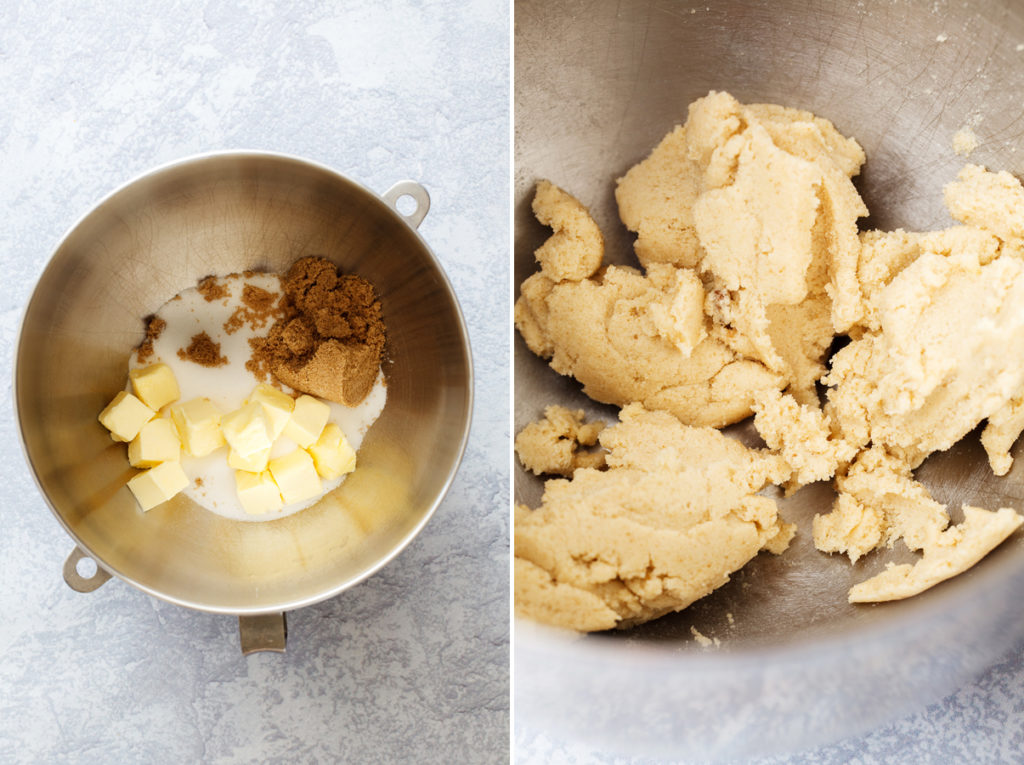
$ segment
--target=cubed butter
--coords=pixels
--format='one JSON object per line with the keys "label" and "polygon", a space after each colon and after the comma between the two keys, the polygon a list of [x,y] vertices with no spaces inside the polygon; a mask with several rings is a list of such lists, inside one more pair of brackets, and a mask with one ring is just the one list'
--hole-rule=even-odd
{"label": "cubed butter", "polygon": [[225,440],[238,456],[245,458],[271,447],[273,442],[269,422],[262,405],[256,402],[251,402],[222,417],[221,427]]}
{"label": "cubed butter", "polygon": [[330,413],[329,406],[316,398],[307,395],[303,395],[294,401],[294,407],[290,418],[283,431],[283,435],[305,448],[314,443],[319,437],[328,420]]}
{"label": "cubed butter", "polygon": [[182,469],[179,462],[165,462],[131,478],[127,485],[137,500],[142,510],[147,511],[159,504],[167,501],[189,485],[190,481]]}
{"label": "cubed butter", "polygon": [[143,426],[156,415],[154,411],[135,396],[125,391],[120,391],[101,413],[98,418],[102,425],[108,429],[115,441],[130,441],[136,437]]}
{"label": "cubed butter", "polygon": [[249,401],[261,404],[270,424],[272,441],[277,439],[282,433],[290,417],[294,407],[294,399],[282,391],[268,384],[260,384],[250,396]]}
{"label": "cubed butter", "polygon": [[242,457],[235,452],[234,449],[229,448],[227,460],[229,466],[238,470],[250,472],[259,473],[266,470],[269,460],[270,448],[262,450],[246,457]]}
{"label": "cubed butter", "polygon": [[312,457],[304,449],[297,449],[282,457],[270,460],[269,465],[269,470],[280,491],[285,503],[291,504],[315,497],[322,492],[321,480],[316,471]]}
{"label": "cubed butter", "polygon": [[175,426],[169,419],[158,418],[150,421],[143,426],[136,437],[130,443],[128,449],[128,456],[130,464],[134,467],[143,468],[152,468],[164,462],[172,462],[180,460],[181,453],[180,442]]}
{"label": "cubed butter", "polygon": [[130,370],[129,375],[135,395],[144,403],[154,410],[159,410],[164,406],[178,400],[180,393],[178,384],[172,370],[165,364],[159,363],[145,367]]}
{"label": "cubed butter", "polygon": [[250,514],[263,514],[281,509],[284,503],[279,489],[269,471],[253,472],[242,470],[237,470],[235,476],[238,497],[245,511]]}
{"label": "cubed butter", "polygon": [[220,428],[221,412],[207,398],[197,398],[185,403],[171,407],[170,412],[185,451],[191,456],[202,457],[224,445],[225,441]]}
{"label": "cubed butter", "polygon": [[354,470],[356,465],[356,454],[338,425],[329,422],[324,428],[318,440],[309,447],[308,451],[312,458],[317,471],[322,478],[329,480],[335,479]]}

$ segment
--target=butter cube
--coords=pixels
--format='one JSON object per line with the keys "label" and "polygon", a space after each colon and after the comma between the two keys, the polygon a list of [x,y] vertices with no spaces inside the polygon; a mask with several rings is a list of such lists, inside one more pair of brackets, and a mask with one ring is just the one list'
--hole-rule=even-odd
{"label": "butter cube", "polygon": [[261,404],[256,402],[251,402],[221,418],[221,427],[225,440],[238,456],[245,458],[271,447],[273,442],[268,419]]}
{"label": "butter cube", "polygon": [[224,445],[225,441],[220,428],[221,413],[207,398],[197,398],[183,404],[172,406],[170,412],[185,451],[191,456],[202,457]]}
{"label": "butter cube", "polygon": [[128,456],[130,464],[134,467],[145,468],[152,468],[164,462],[171,462],[180,460],[180,441],[173,423],[167,419],[159,418],[150,421],[142,427],[138,434],[130,443],[128,449]]}
{"label": "butter cube", "polygon": [[354,471],[356,464],[356,454],[339,427],[334,423],[328,423],[324,428],[318,440],[307,449],[313,459],[316,470],[322,478],[329,480],[338,478],[342,475]]}
{"label": "butter cube", "polygon": [[128,481],[128,487],[134,495],[143,511],[147,511],[159,504],[167,501],[189,485],[190,481],[182,469],[179,462],[165,462],[153,468],[138,474]]}
{"label": "butter cube", "polygon": [[294,401],[294,407],[290,418],[283,431],[283,435],[291,439],[305,449],[317,440],[328,420],[330,413],[330,406],[315,398],[307,395],[303,395]]}
{"label": "butter cube", "polygon": [[279,489],[269,471],[254,472],[239,470],[235,473],[237,494],[245,511],[250,514],[263,514],[281,509],[284,503]]}
{"label": "butter cube", "polygon": [[154,417],[156,413],[136,397],[125,391],[120,391],[101,413],[98,418],[101,424],[111,432],[112,438],[116,441],[130,441],[136,437],[144,424]]}
{"label": "butter cube", "polygon": [[282,391],[270,385],[260,383],[250,396],[249,401],[260,403],[263,407],[271,428],[271,441],[276,440],[281,434],[291,416],[295,402],[293,398]]}
{"label": "butter cube", "polygon": [[285,503],[292,504],[317,496],[322,492],[321,480],[316,471],[312,457],[302,449],[297,449],[286,455],[269,461],[269,470],[280,491]]}
{"label": "butter cube", "polygon": [[229,448],[227,461],[229,466],[235,469],[255,473],[259,473],[267,469],[268,462],[271,449],[269,448],[256,452],[246,457],[242,457],[233,449]]}
{"label": "butter cube", "polygon": [[135,395],[144,403],[155,411],[166,405],[177,401],[180,396],[179,387],[172,370],[166,364],[160,363],[141,368],[130,370],[129,375]]}

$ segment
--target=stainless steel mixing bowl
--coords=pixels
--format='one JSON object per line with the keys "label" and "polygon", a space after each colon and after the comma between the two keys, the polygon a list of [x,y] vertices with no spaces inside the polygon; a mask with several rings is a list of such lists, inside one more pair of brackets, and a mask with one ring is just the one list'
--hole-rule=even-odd
{"label": "stainless steel mixing bowl", "polygon": [[[971,125],[982,143],[969,160],[1021,175],[1024,151],[1016,151],[1024,133],[1024,6],[1018,3],[755,1],[627,0],[623,2],[517,0],[515,7],[515,284],[537,269],[531,253],[548,234],[528,209],[536,180],[546,177],[588,204],[605,236],[608,261],[633,264],[632,237],[619,221],[613,195],[615,179],[647,154],[664,134],[686,118],[687,103],[713,89],[727,90],[744,102],[772,102],[814,111],[860,141],[869,159],[857,184],[872,214],[864,227],[930,229],[950,225],[940,191],[966,161],[951,150],[953,134]],[[716,593],[686,610],[629,632],[575,637],[516,622],[515,707],[523,725],[627,753],[698,757],[748,756],[800,749],[868,729],[949,693],[1001,656],[1024,632],[1018,593],[1024,584],[1024,537],[1019,533],[969,572],[909,601],[871,606],[848,605],[846,590],[891,562],[913,560],[904,548],[873,554],[855,565],[813,550],[810,519],[831,505],[832,491],[816,484],[781,502],[782,514],[799,525],[799,536],[783,556],[761,555]],[[917,474],[958,520],[960,502],[1024,510],[1024,469],[1018,461],[1007,477],[993,478],[975,435],[927,461]],[[559,401],[614,421],[615,410],[586,400],[575,381],[556,375],[517,338],[515,344],[515,430],[541,415],[544,404]],[[516,467],[515,499],[536,507],[542,483]],[[722,645],[703,650],[692,638],[691,626]],[[754,438],[749,424],[730,429],[742,439]]]}
{"label": "stainless steel mixing bowl", "polygon": [[[262,153],[225,153],[187,159],[146,174],[107,197],[66,234],[40,278],[25,312],[16,358],[15,401],[25,452],[42,494],[77,546],[65,568],[66,580],[79,590],[93,589],[112,574],[157,597],[191,608],[253,617],[295,609],[332,596],[367,577],[396,555],[424,526],[451,483],[465,447],[472,405],[472,373],[468,338],[457,300],[439,264],[415,229],[429,210],[429,197],[418,183],[403,181],[380,197],[324,166],[282,155]],[[214,515],[181,495],[147,513],[141,513],[124,483],[132,474],[123,445],[114,444],[96,419],[101,408],[125,385],[129,352],[144,338],[144,317],[204,276],[253,269],[282,272],[298,257],[324,254],[346,272],[362,275],[378,289],[388,333],[386,406],[360,447],[358,468],[337,490],[306,511],[272,522],[240,523]],[[255,647],[261,636],[246,629],[269,625],[271,642],[280,647],[284,619],[243,620],[243,648]],[[76,573],[79,548],[97,561],[101,570],[90,579]],[[412,197],[415,210],[402,214],[395,206],[401,197]]]}

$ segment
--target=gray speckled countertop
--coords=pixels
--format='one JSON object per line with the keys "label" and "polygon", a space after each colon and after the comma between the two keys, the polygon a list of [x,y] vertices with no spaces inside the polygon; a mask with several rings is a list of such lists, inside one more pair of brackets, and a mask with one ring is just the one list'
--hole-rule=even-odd
{"label": "gray speckled countertop", "polygon": [[[0,327],[6,392],[0,412],[0,653],[0,762],[184,763],[189,762],[454,762],[495,763],[508,761],[508,323],[494,308],[495,294],[507,294],[508,266],[509,5],[503,1],[391,0],[385,3],[264,2],[260,0],[148,3],[0,2],[0,252],[5,285],[0,295]],[[61,566],[73,544],[45,506],[23,461],[11,409],[10,368],[22,309],[44,264],[65,230],[107,192],[153,166],[194,153],[233,148],[269,149],[319,160],[380,193],[404,177],[422,182],[432,196],[432,209],[419,230],[443,264],[462,303],[474,352],[476,407],[467,453],[451,491],[421,535],[381,572],[336,598],[290,614],[288,654],[240,655],[236,618],[193,612],[158,601],[115,579],[91,595],[74,594],[61,580]]]}

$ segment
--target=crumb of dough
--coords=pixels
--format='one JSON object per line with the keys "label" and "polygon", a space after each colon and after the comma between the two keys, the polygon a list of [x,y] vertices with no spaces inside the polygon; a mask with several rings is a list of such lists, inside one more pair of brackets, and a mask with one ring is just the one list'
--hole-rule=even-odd
{"label": "crumb of dough", "polygon": [[972,129],[968,126],[964,126],[955,132],[952,141],[952,148],[957,155],[968,156],[979,147],[979,143],[978,138]]}
{"label": "crumb of dough", "polygon": [[754,426],[769,448],[780,455],[794,471],[788,489],[793,490],[806,484],[831,478],[840,466],[850,462],[858,450],[837,434],[829,418],[817,407],[801,405],[790,395],[772,391],[760,395],[754,406]]}
{"label": "crumb of dough", "polygon": [[776,533],[768,539],[763,548],[765,550],[775,555],[780,555],[786,551],[796,534],[797,528],[796,524],[790,523],[780,523]]}
{"label": "crumb of dough", "polygon": [[970,568],[1001,543],[1024,522],[1024,518],[1009,508],[1002,508],[995,512],[963,505],[964,521],[946,530],[933,545],[925,548],[923,556],[914,564],[890,565],[885,571],[850,588],[849,602],[878,602],[902,599],[915,595]]}
{"label": "crumb of dough", "polygon": [[816,514],[813,520],[812,533],[815,546],[820,552],[833,553],[846,553],[852,563],[880,546],[888,530],[884,511],[875,505],[862,503],[856,496],[848,493],[839,493],[833,503],[832,510],[826,514]]}
{"label": "crumb of dough", "polygon": [[587,278],[595,272],[603,260],[604,246],[603,236],[587,210],[579,201],[545,179],[538,182],[532,209],[539,222],[553,229],[553,233],[534,253],[544,276],[556,282],[568,279],[575,281]]}
{"label": "crumb of dough", "polygon": [[814,516],[813,537],[817,548],[822,551],[847,553],[852,563],[869,552],[883,546],[891,546],[897,539],[903,539],[909,549],[916,550],[928,547],[948,525],[949,519],[945,506],[932,499],[926,488],[914,479],[908,461],[901,455],[894,455],[877,446],[860,453],[845,474],[836,478],[837,497],[830,514]]}
{"label": "crumb of dough", "polygon": [[979,165],[967,164],[959,173],[955,181],[947,185],[944,190],[945,201],[953,218],[967,225],[989,231],[1001,240],[1021,248],[1020,241],[1024,234],[1024,191],[1019,180],[1006,171],[992,172]]}
{"label": "crumb of dough", "polygon": [[599,469],[605,466],[605,453],[580,450],[580,446],[587,447],[594,446],[604,425],[602,421],[585,422],[583,409],[574,411],[557,405],[545,407],[543,419],[529,424],[515,437],[515,449],[524,467],[537,475],[554,474],[570,477],[576,468],[583,467]]}
{"label": "crumb of dough", "polygon": [[696,627],[691,625],[690,630],[692,636],[697,643],[704,648],[715,647],[719,647],[721,642],[719,638],[710,638],[698,631]]}
{"label": "crumb of dough", "polygon": [[981,435],[981,443],[987,454],[991,469],[995,475],[1002,476],[1009,472],[1014,458],[1009,455],[1009,450],[1024,430],[1024,390],[989,417],[987,424]]}
{"label": "crumb of dough", "polygon": [[868,213],[850,180],[865,160],[860,146],[811,113],[768,105],[743,106],[726,93],[713,93],[691,104],[687,123],[668,134],[649,156],[618,181],[616,197],[622,222],[637,233],[636,252],[645,272],[611,265],[596,271],[604,249],[595,225],[581,203],[545,181],[538,186],[534,206],[539,218],[553,226],[553,235],[537,252],[542,269],[524,282],[515,309],[516,324],[531,351],[550,360],[557,373],[574,376],[592,399],[621,406],[632,401],[670,411],[688,424],[722,426],[749,416],[757,391],[789,389],[801,404],[816,401],[815,383],[824,372],[823,358],[837,330],[846,330],[859,317],[857,218]]}
{"label": "crumb of dough", "polygon": [[[515,508],[515,610],[521,616],[581,631],[628,627],[683,608],[727,582],[731,574],[772,543],[792,536],[793,527],[780,521],[774,500],[756,494],[775,461],[771,456],[754,452],[712,429],[688,429],[665,412],[649,413],[638,406],[623,411],[624,434],[616,433],[621,424],[603,430],[600,440],[610,450],[608,471],[578,468],[571,480],[548,480],[540,508]],[[636,467],[647,459],[630,451],[645,443],[647,449],[671,452],[664,466]],[[704,459],[690,459],[695,450],[707,455]]]}

